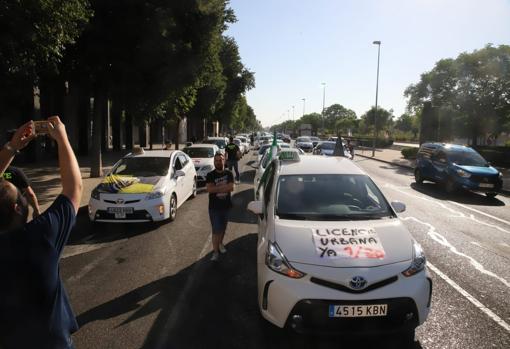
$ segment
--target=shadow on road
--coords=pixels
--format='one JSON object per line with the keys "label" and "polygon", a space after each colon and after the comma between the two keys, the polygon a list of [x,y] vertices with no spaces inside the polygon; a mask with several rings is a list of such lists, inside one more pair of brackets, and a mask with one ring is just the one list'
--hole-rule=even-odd
{"label": "shadow on road", "polygon": [[[165,277],[135,289],[119,297],[80,314],[77,319],[80,326],[84,327],[93,322],[100,321],[120,316],[128,316],[119,326],[125,325],[142,317],[157,313],[156,318],[144,341],[142,348],[150,349],[169,348],[276,348],[280,349],[293,348],[396,348],[391,342],[392,338],[380,337],[364,338],[356,338],[332,336],[325,337],[300,335],[293,332],[275,327],[264,321],[258,312],[256,270],[256,249],[257,235],[251,234],[234,240],[227,245],[228,252],[216,263],[210,262],[208,255],[175,275]],[[415,343],[413,349],[422,349],[420,343]],[[115,328],[109,330],[114,335]]]}
{"label": "shadow on road", "polygon": [[256,170],[249,170],[241,173],[240,178],[240,180],[242,183],[253,184],[254,179]]}
{"label": "shadow on road", "polygon": [[420,184],[418,184],[415,182],[411,184],[411,188],[419,192],[436,199],[443,200],[448,200],[464,204],[486,206],[505,206],[505,203],[497,198],[490,198],[482,194],[475,193],[473,192],[460,190],[452,194],[446,193],[444,187],[438,184],[434,183],[427,182]]}
{"label": "shadow on road", "polygon": [[255,224],[257,223],[257,218],[254,214],[247,210],[247,206],[249,202],[254,200],[254,195],[253,190],[254,189],[250,188],[232,195],[232,202],[233,206],[230,212],[229,217],[230,222],[240,223]]}
{"label": "shadow on road", "polygon": [[398,174],[408,176],[414,176],[413,171],[411,169],[396,165],[393,166],[388,164],[389,165],[382,165],[378,167],[385,170],[391,170]]}

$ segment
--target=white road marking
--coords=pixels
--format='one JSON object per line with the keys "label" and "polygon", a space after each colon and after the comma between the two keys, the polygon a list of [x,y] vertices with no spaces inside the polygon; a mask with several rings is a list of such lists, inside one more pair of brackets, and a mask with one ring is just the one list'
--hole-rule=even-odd
{"label": "white road marking", "polygon": [[510,226],[510,222],[505,220],[489,214],[484,212],[470,207],[456,202],[451,201],[447,201],[450,203],[472,211],[490,218],[498,221],[502,223],[506,224]]}
{"label": "white road marking", "polygon": [[488,270],[479,262],[472,257],[466,254],[461,252],[447,240],[444,236],[437,232],[435,227],[429,223],[422,221],[415,217],[402,217],[401,219],[404,221],[412,220],[428,227],[427,235],[435,241],[449,249],[453,253],[461,257],[468,259],[473,267],[483,274],[487,275],[496,279],[503,283],[506,287],[510,288],[510,282],[496,274]]}
{"label": "white road marking", "polygon": [[[510,231],[493,224],[488,223],[480,220],[474,217],[474,215],[467,215],[448,206],[436,200],[425,197],[412,194],[398,188],[398,187],[388,183],[386,183],[383,187],[392,189],[398,192],[408,196],[430,202],[439,206],[443,208],[453,214],[449,217],[462,218],[468,219],[485,226],[493,228],[507,234],[510,234]],[[486,214],[485,214],[497,220],[499,220],[499,218]],[[478,211],[482,213],[484,212]]]}
{"label": "white road marking", "polygon": [[488,308],[461,287],[446,275],[443,273],[436,267],[430,263],[427,263],[428,268],[430,269],[440,277],[462,295],[470,302],[474,305],[507,331],[510,333],[510,325]]}
{"label": "white road marking", "polygon": [[115,245],[127,241],[127,239],[123,239],[112,242],[93,244],[88,244],[70,245],[66,246],[62,254],[61,258],[63,259],[81,254],[86,253],[106,247]]}

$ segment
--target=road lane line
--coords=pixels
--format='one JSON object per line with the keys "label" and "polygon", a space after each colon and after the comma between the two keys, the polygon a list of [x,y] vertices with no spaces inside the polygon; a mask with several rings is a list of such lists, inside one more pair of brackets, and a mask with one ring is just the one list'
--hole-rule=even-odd
{"label": "road lane line", "polygon": [[440,277],[462,295],[470,302],[487,315],[504,329],[510,333],[510,325],[488,308],[461,287],[446,275],[440,271],[437,267],[428,262],[427,263],[428,268],[432,270],[436,274]]}
{"label": "road lane line", "polygon": [[510,222],[505,220],[489,214],[484,212],[456,202],[451,201],[447,201],[450,203],[472,211],[480,214],[508,225],[510,226]]}
{"label": "road lane line", "polygon": [[424,222],[415,217],[410,216],[400,218],[404,221],[412,220],[428,227],[427,235],[435,241],[440,244],[449,249],[453,253],[461,257],[468,259],[473,267],[483,274],[487,275],[496,279],[503,283],[506,287],[510,288],[510,282],[496,274],[488,270],[479,262],[472,257],[466,254],[461,252],[447,240],[444,236],[437,232],[435,227],[431,223]]}
{"label": "road lane line", "polygon": [[[510,231],[493,224],[488,223],[480,220],[476,218],[471,213],[469,216],[461,212],[449,207],[446,205],[436,200],[408,193],[408,192],[398,189],[399,188],[387,182],[383,187],[391,189],[408,196],[430,202],[439,206],[449,211],[456,215],[451,215],[451,217],[458,218],[464,218],[468,219],[485,226],[493,228],[507,234],[510,234]],[[497,218],[496,216],[492,218]]]}
{"label": "road lane line", "polygon": [[103,248],[116,245],[124,242],[128,240],[127,238],[115,241],[106,243],[101,243],[93,244],[95,243],[88,244],[70,245],[66,246],[63,253],[61,258],[63,259],[67,258],[81,254],[91,252]]}

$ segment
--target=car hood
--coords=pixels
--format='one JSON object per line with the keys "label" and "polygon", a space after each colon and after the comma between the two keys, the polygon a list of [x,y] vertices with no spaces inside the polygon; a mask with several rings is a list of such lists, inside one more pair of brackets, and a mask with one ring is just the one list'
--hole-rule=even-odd
{"label": "car hood", "polygon": [[157,176],[147,177],[141,177],[118,175],[109,175],[104,178],[104,181],[97,186],[97,190],[102,193],[108,193],[113,194],[117,193],[124,194],[140,194],[149,193],[163,188],[164,186],[166,177]]}
{"label": "car hood", "polygon": [[193,158],[192,160],[195,167],[200,167],[208,165],[214,166],[214,162],[213,158]]}
{"label": "car hood", "polygon": [[292,262],[330,267],[373,267],[407,261],[412,259],[412,237],[406,228],[399,219],[388,219],[386,220],[351,221],[302,221],[278,220],[275,225],[275,240],[288,260]]}
{"label": "car hood", "polygon": [[457,165],[455,166],[470,173],[478,175],[492,176],[500,174],[498,170],[491,166],[487,167],[483,166],[465,166]]}

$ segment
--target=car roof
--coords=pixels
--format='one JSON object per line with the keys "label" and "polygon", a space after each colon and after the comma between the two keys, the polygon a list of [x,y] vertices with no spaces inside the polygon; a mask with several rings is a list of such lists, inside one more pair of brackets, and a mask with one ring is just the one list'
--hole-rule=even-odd
{"label": "car roof", "polygon": [[198,144],[193,144],[185,148],[211,148],[218,147],[214,144],[204,143],[196,143]]}
{"label": "car roof", "polygon": [[447,151],[466,151],[470,152],[474,151],[472,148],[464,145],[446,143],[430,142],[428,143],[424,143],[423,142],[422,147],[434,148],[435,149],[441,148]]}
{"label": "car roof", "polygon": [[280,175],[318,174],[344,174],[365,175],[367,174],[350,160],[344,157],[334,157],[312,156],[301,156],[299,161],[285,162],[287,161],[281,161],[280,170]]}
{"label": "car roof", "polygon": [[208,137],[207,140],[226,140],[226,137]]}
{"label": "car roof", "polygon": [[130,153],[124,156],[125,157],[153,157],[165,157],[170,158],[172,154],[180,151],[174,150],[144,150],[144,152],[139,154],[136,154]]}

